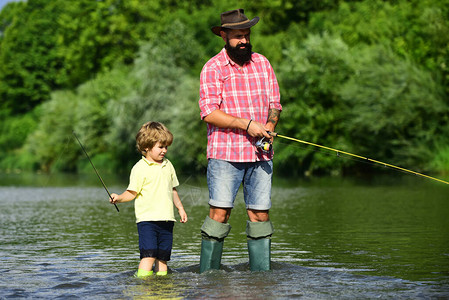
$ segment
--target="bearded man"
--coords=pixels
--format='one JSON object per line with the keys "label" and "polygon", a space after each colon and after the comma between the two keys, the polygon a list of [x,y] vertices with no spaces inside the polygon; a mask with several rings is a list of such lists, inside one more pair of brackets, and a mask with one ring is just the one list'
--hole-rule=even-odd
{"label": "bearded man", "polygon": [[245,16],[243,8],[221,13],[221,25],[210,28],[214,34],[221,37],[226,44],[222,50],[204,65],[200,78],[200,95],[199,104],[202,119],[207,123],[207,134],[208,138],[207,153],[208,162],[207,177],[209,192],[209,213],[201,228],[202,239],[200,265],[200,273],[212,269],[220,269],[224,240],[232,228],[228,222],[239,187],[243,184],[243,190],[248,218],[246,230],[251,271],[262,271],[270,269],[271,238],[273,231],[273,226],[269,218],[269,210],[271,206],[271,191],[273,167],[271,147],[259,147],[257,142],[264,139],[270,143],[272,138],[267,132],[274,132],[282,109],[280,102],[279,88],[275,74],[267,58],[260,54],[253,52],[250,41],[251,27],[259,22],[258,16],[250,20]]}

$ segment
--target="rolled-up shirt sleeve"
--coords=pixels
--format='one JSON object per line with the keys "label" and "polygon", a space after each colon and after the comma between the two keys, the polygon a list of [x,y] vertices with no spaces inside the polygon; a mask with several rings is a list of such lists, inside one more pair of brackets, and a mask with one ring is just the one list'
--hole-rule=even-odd
{"label": "rolled-up shirt sleeve", "polygon": [[215,110],[219,109],[221,102],[221,95],[222,91],[223,81],[218,70],[211,64],[206,64],[203,69],[200,76],[200,94],[199,105],[201,112],[201,119],[203,119]]}
{"label": "rolled-up shirt sleeve", "polygon": [[279,86],[273,69],[270,64],[269,67],[270,88],[269,99],[269,108],[272,109],[276,109],[280,111],[282,111],[282,106],[280,102],[280,97]]}

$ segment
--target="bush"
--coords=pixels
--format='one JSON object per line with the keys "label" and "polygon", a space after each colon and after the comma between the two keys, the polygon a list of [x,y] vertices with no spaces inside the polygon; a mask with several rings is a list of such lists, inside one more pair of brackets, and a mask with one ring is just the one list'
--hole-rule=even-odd
{"label": "bush", "polygon": [[53,92],[51,100],[41,105],[42,116],[36,129],[33,133],[29,135],[24,146],[25,151],[32,154],[34,158],[34,163],[38,165],[40,170],[49,171],[54,169],[54,163],[60,160],[59,165],[61,170],[73,171],[75,168],[75,163],[77,155],[77,149],[69,146],[72,136],[73,125],[75,121],[75,110],[77,102],[76,96],[73,92],[65,91]]}
{"label": "bush", "polygon": [[344,125],[355,148],[365,155],[374,155],[380,159],[407,167],[412,167],[422,169],[428,168],[435,149],[435,137],[449,135],[447,123],[449,113],[448,108],[444,101],[442,89],[429,72],[417,66],[410,60],[402,59],[393,53],[388,47],[374,46],[359,50],[353,49],[353,67],[355,71],[354,76],[340,89],[340,96],[349,109],[344,120]]}
{"label": "bush", "polygon": [[[135,89],[126,96],[109,103],[108,109],[109,115],[114,115],[107,138],[109,148],[113,151],[113,155],[127,171],[139,156],[135,149],[135,136],[141,125],[149,121],[159,121],[165,124],[174,134],[174,143],[168,156],[179,162],[183,162],[183,166],[196,167],[196,158],[206,147],[196,141],[202,140],[200,129],[201,124],[197,101],[199,85],[197,78],[190,74],[189,65],[199,57],[191,56],[195,53],[201,54],[199,45],[194,43],[191,35],[181,23],[175,22],[172,27],[168,28],[165,36],[156,44],[149,42],[142,45],[137,59],[129,77],[136,82]],[[168,47],[168,40],[177,39],[180,47]],[[189,55],[183,55],[186,51]],[[121,143],[115,144],[116,140]]]}
{"label": "bush", "polygon": [[[277,131],[282,134],[318,144],[350,149],[350,145],[344,138],[344,129],[341,122],[345,108],[338,94],[339,87],[347,81],[353,71],[350,65],[350,57],[348,51],[348,47],[339,37],[311,35],[302,43],[292,41],[288,48],[284,51],[284,59],[279,69],[278,76],[282,99],[283,110]],[[276,157],[278,168],[289,173],[317,172],[324,169],[339,170],[346,161],[338,161],[328,156],[321,156],[315,160],[315,147],[307,147],[301,144],[302,150],[286,147],[276,147]],[[295,168],[290,167],[295,164]]]}

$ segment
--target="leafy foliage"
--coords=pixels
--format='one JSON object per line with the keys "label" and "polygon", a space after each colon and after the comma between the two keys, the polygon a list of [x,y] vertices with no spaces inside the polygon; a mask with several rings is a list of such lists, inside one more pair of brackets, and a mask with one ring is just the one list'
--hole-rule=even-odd
{"label": "leafy foliage", "polygon": [[[293,42],[284,52],[284,62],[280,67],[278,76],[281,84],[283,109],[278,130],[284,135],[295,137],[318,144],[331,145],[347,148],[348,144],[344,140],[344,129],[341,122],[344,114],[343,104],[338,94],[339,87],[346,82],[353,72],[349,64],[348,46],[338,37],[310,35],[300,46]],[[281,164],[286,170],[290,170],[289,165],[299,166],[295,172],[313,171],[324,168],[340,168],[341,166],[336,165],[335,160],[324,157],[315,161],[313,149],[306,151],[293,151],[287,147],[277,152]]]}
{"label": "leafy foliage", "polygon": [[[0,109],[7,109],[14,113],[23,113],[31,110],[45,99],[56,85],[55,77],[57,66],[62,63],[55,47],[56,41],[55,26],[57,15],[53,12],[54,6],[45,6],[42,1],[35,0],[27,5],[23,4],[17,6],[13,16],[4,30],[0,46],[0,97],[2,101]],[[48,17],[41,18],[41,13]]]}
{"label": "leafy foliage", "polygon": [[[53,93],[51,100],[43,105],[44,114],[37,129],[30,137],[25,147],[37,144],[33,149],[36,159],[45,170],[75,170],[84,168],[76,163],[78,159],[83,159],[84,155],[76,145],[70,149],[64,161],[54,166],[64,145],[63,140],[70,138],[74,129],[83,142],[93,160],[97,159],[97,167],[108,170],[127,170],[139,156],[135,149],[135,135],[142,124],[150,120],[159,120],[172,129],[176,137],[173,147],[173,156],[183,158],[178,160],[180,164],[190,167],[196,166],[196,158],[203,153],[204,143],[191,142],[203,138],[198,135],[191,139],[199,130],[201,123],[196,103],[191,102],[196,98],[198,83],[188,74],[187,67],[181,68],[191,61],[195,61],[200,50],[182,24],[175,22],[167,31],[166,35],[157,45],[146,43],[142,45],[133,68],[125,67],[117,68],[102,74],[78,87],[75,93],[67,91]],[[176,38],[180,47],[168,47],[165,41]],[[192,135],[185,135],[187,128],[193,131]],[[187,150],[185,145],[192,145]]]}
{"label": "leafy foliage", "polygon": [[24,147],[29,152],[33,155],[36,163],[45,171],[53,170],[53,165],[62,154],[63,164],[65,170],[73,170],[75,161],[76,153],[73,147],[66,149],[67,140],[72,131],[72,125],[75,121],[75,116],[74,112],[76,107],[75,93],[68,91],[60,91],[52,94],[52,99],[42,105],[41,111],[43,114],[37,128],[29,137],[27,142]]}
{"label": "leafy foliage", "polygon": [[[210,27],[220,23],[219,12],[242,7],[250,18],[258,15],[262,20],[252,30],[253,49],[269,58],[277,75],[281,90],[283,109],[277,131],[281,134],[416,169],[443,172],[448,170],[449,126],[448,99],[449,89],[449,0],[339,1],[241,1],[109,0],[99,1],[30,0],[6,5],[0,13],[0,141],[0,169],[40,169],[46,171],[82,171],[90,167],[71,134],[75,129],[98,168],[111,171],[127,171],[139,156],[135,149],[135,134],[142,124],[150,120],[163,121],[174,134],[175,138],[168,155],[180,172],[189,173],[205,170],[206,127],[199,117],[198,98],[199,74],[204,63],[223,47],[223,41],[210,32]],[[354,161],[340,159],[309,146],[294,144],[276,138],[275,147],[277,172],[288,174],[319,173],[341,173],[359,167]]]}
{"label": "leafy foliage", "polygon": [[[191,144],[190,139],[193,134],[193,140],[197,140],[196,134],[200,125],[199,113],[196,102],[199,86],[196,79],[189,74],[189,66],[195,62],[201,54],[201,49],[192,36],[180,22],[174,22],[167,30],[157,44],[150,42],[142,45],[134,66],[129,75],[136,83],[134,90],[130,93],[117,101],[111,102],[108,108],[109,114],[117,116],[113,120],[108,137],[108,141],[125,141],[121,146],[110,144],[111,149],[116,149],[115,156],[121,161],[130,163],[128,158],[135,152],[135,135],[142,124],[151,120],[157,120],[164,123],[175,134],[175,141],[170,152],[188,167],[196,166],[195,153],[201,153],[200,149],[206,147],[198,143],[193,144],[189,149],[185,149],[185,144]],[[179,43],[174,47],[169,47],[168,41],[175,40]],[[118,113],[126,111],[125,115]],[[189,134],[188,129],[194,130]]]}
{"label": "leafy foliage", "polygon": [[431,160],[433,153],[435,136],[445,136],[448,132],[447,119],[449,114],[448,106],[444,103],[442,89],[432,78],[430,73],[416,66],[409,60],[400,59],[388,48],[373,46],[357,52],[354,63],[355,75],[341,88],[341,97],[348,107],[351,107],[345,119],[345,127],[350,134],[352,143],[363,153],[368,154],[374,149],[379,157],[383,157],[394,163],[423,168],[425,163]]}
{"label": "leafy foliage", "polygon": [[449,18],[449,0],[395,1],[390,2],[371,0],[366,1],[341,3],[336,11],[331,13],[322,12],[316,14],[311,18],[310,29],[317,32],[327,32],[339,34],[348,45],[352,47],[362,44],[373,45],[383,45],[389,47],[395,53],[406,59],[410,59],[415,62],[433,72],[436,80],[443,80],[443,86],[446,86],[446,93],[449,92]]}

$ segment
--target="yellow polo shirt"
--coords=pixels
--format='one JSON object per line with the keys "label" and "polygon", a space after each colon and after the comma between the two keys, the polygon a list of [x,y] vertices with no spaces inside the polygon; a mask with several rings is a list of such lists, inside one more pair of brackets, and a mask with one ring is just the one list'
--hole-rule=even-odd
{"label": "yellow polo shirt", "polygon": [[135,207],[136,223],[144,221],[175,221],[174,213],[173,194],[173,188],[179,185],[174,167],[168,159],[164,158],[161,164],[151,162],[144,157],[132,167],[130,178],[130,182],[127,190],[135,191],[137,195],[135,199]]}

